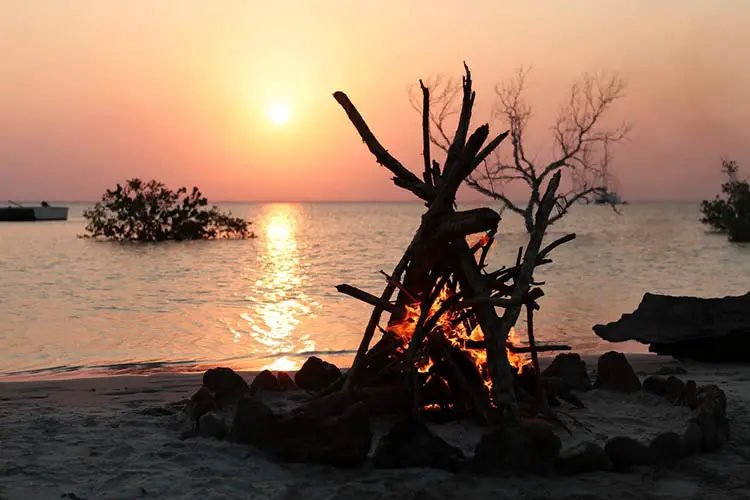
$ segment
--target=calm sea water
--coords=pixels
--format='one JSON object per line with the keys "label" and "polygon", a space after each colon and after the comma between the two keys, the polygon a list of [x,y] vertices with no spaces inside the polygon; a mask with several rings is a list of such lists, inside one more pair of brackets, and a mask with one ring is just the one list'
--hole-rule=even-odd
{"label": "calm sea water", "polygon": [[[390,273],[418,225],[423,208],[420,204],[330,204],[231,204],[222,207],[252,220],[259,238],[253,240],[136,245],[85,241],[75,236],[83,231],[82,205],[73,205],[67,223],[0,223],[0,376],[49,377],[104,371],[111,373],[189,368],[198,365],[219,363],[244,369],[295,369],[313,352],[345,366],[351,359],[371,309],[336,292],[334,285],[348,282],[378,295],[384,284],[380,269]],[[697,203],[636,203],[623,207],[621,216],[601,206],[578,206],[550,232],[548,240],[574,231],[579,238],[553,252],[554,263],[538,271],[536,278],[547,282],[537,321],[537,335],[544,341],[563,341],[581,352],[593,353],[612,348],[594,335],[592,325],[613,320],[634,309],[645,291],[706,296],[741,294],[750,290],[750,247],[728,243],[725,237],[707,233],[699,223]],[[495,266],[513,263],[518,247],[527,241],[520,219],[506,212],[490,263]],[[618,350],[644,351],[639,344],[619,344]],[[522,335],[525,327],[521,321],[516,329]]]}

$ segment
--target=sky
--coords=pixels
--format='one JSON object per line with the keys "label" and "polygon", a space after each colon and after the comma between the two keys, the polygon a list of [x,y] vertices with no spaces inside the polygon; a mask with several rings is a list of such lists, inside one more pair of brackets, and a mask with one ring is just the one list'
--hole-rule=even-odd
{"label": "sky", "polygon": [[[586,71],[617,71],[628,83],[626,95],[611,111],[608,120],[633,123],[630,139],[616,149],[611,169],[622,197],[632,200],[661,199],[694,200],[714,195],[721,181],[720,162],[724,155],[739,161],[750,174],[750,39],[750,3],[746,0],[530,0],[525,2],[493,0],[315,0],[198,0],[1,0],[0,15],[0,199],[92,201],[116,183],[132,177],[157,178],[171,186],[198,185],[211,201],[339,201],[410,200],[411,195],[392,185],[387,171],[375,163],[331,94],[338,89],[347,93],[387,149],[417,173],[421,168],[420,116],[409,105],[408,86],[439,73],[460,77],[464,59],[471,67],[477,93],[474,127],[488,120],[495,100],[494,85],[507,80],[520,65],[532,66],[527,97],[534,110],[529,139],[541,159],[551,150],[549,128],[570,85]],[[288,106],[288,121],[277,125],[268,113]],[[523,198],[522,186],[509,186],[508,195]],[[481,199],[477,194],[463,187],[462,200]]]}

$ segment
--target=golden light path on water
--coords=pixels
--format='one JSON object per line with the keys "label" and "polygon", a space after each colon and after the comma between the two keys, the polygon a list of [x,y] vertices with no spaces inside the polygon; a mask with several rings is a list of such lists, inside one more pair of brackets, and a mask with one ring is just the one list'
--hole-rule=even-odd
{"label": "golden light path on water", "polygon": [[279,356],[263,368],[273,370],[286,371],[299,369],[301,363],[285,354],[311,351],[315,349],[315,343],[309,336],[296,331],[301,317],[314,314],[313,309],[319,306],[303,292],[305,279],[301,269],[296,235],[298,220],[302,215],[298,206],[291,204],[274,204],[267,207],[258,223],[259,229],[259,253],[257,263],[261,268],[261,278],[255,282],[252,295],[246,298],[253,303],[240,317],[246,321],[249,328],[249,335],[266,351],[260,355],[270,357]]}

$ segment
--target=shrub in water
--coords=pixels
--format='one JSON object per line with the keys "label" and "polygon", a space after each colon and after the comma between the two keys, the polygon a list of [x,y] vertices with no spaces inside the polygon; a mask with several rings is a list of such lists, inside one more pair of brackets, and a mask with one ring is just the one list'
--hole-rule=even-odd
{"label": "shrub in water", "polygon": [[745,242],[750,242],[750,185],[747,180],[738,179],[739,166],[735,161],[722,160],[722,169],[728,179],[721,187],[723,197],[717,195],[714,200],[705,200],[701,202],[702,222],[718,232],[728,233],[730,241]]}
{"label": "shrub in water", "polygon": [[101,200],[92,208],[85,210],[83,215],[87,222],[85,238],[100,238],[117,241],[155,242],[172,240],[177,241],[204,239],[241,239],[255,236],[249,229],[250,222],[219,210],[216,206],[208,207],[208,201],[195,186],[190,193],[184,186],[174,191],[167,188],[163,183],[153,180],[146,182],[134,177],[122,185],[118,184],[115,189],[106,191]]}

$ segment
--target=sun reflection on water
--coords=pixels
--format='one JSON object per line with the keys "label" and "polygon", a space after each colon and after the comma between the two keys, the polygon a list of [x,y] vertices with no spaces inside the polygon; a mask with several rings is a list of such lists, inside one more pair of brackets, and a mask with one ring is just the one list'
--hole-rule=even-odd
{"label": "sun reflection on water", "polygon": [[[255,289],[246,299],[253,304],[241,316],[249,328],[249,334],[265,354],[283,354],[314,350],[316,344],[306,335],[302,335],[296,331],[302,317],[314,314],[312,309],[319,306],[303,292],[306,279],[301,269],[296,233],[298,221],[301,217],[301,210],[297,205],[287,204],[276,204],[269,206],[259,221],[261,246],[256,264],[261,268],[261,278],[254,283]],[[281,356],[266,367],[275,370],[294,370],[300,367],[294,359],[286,356]]]}

